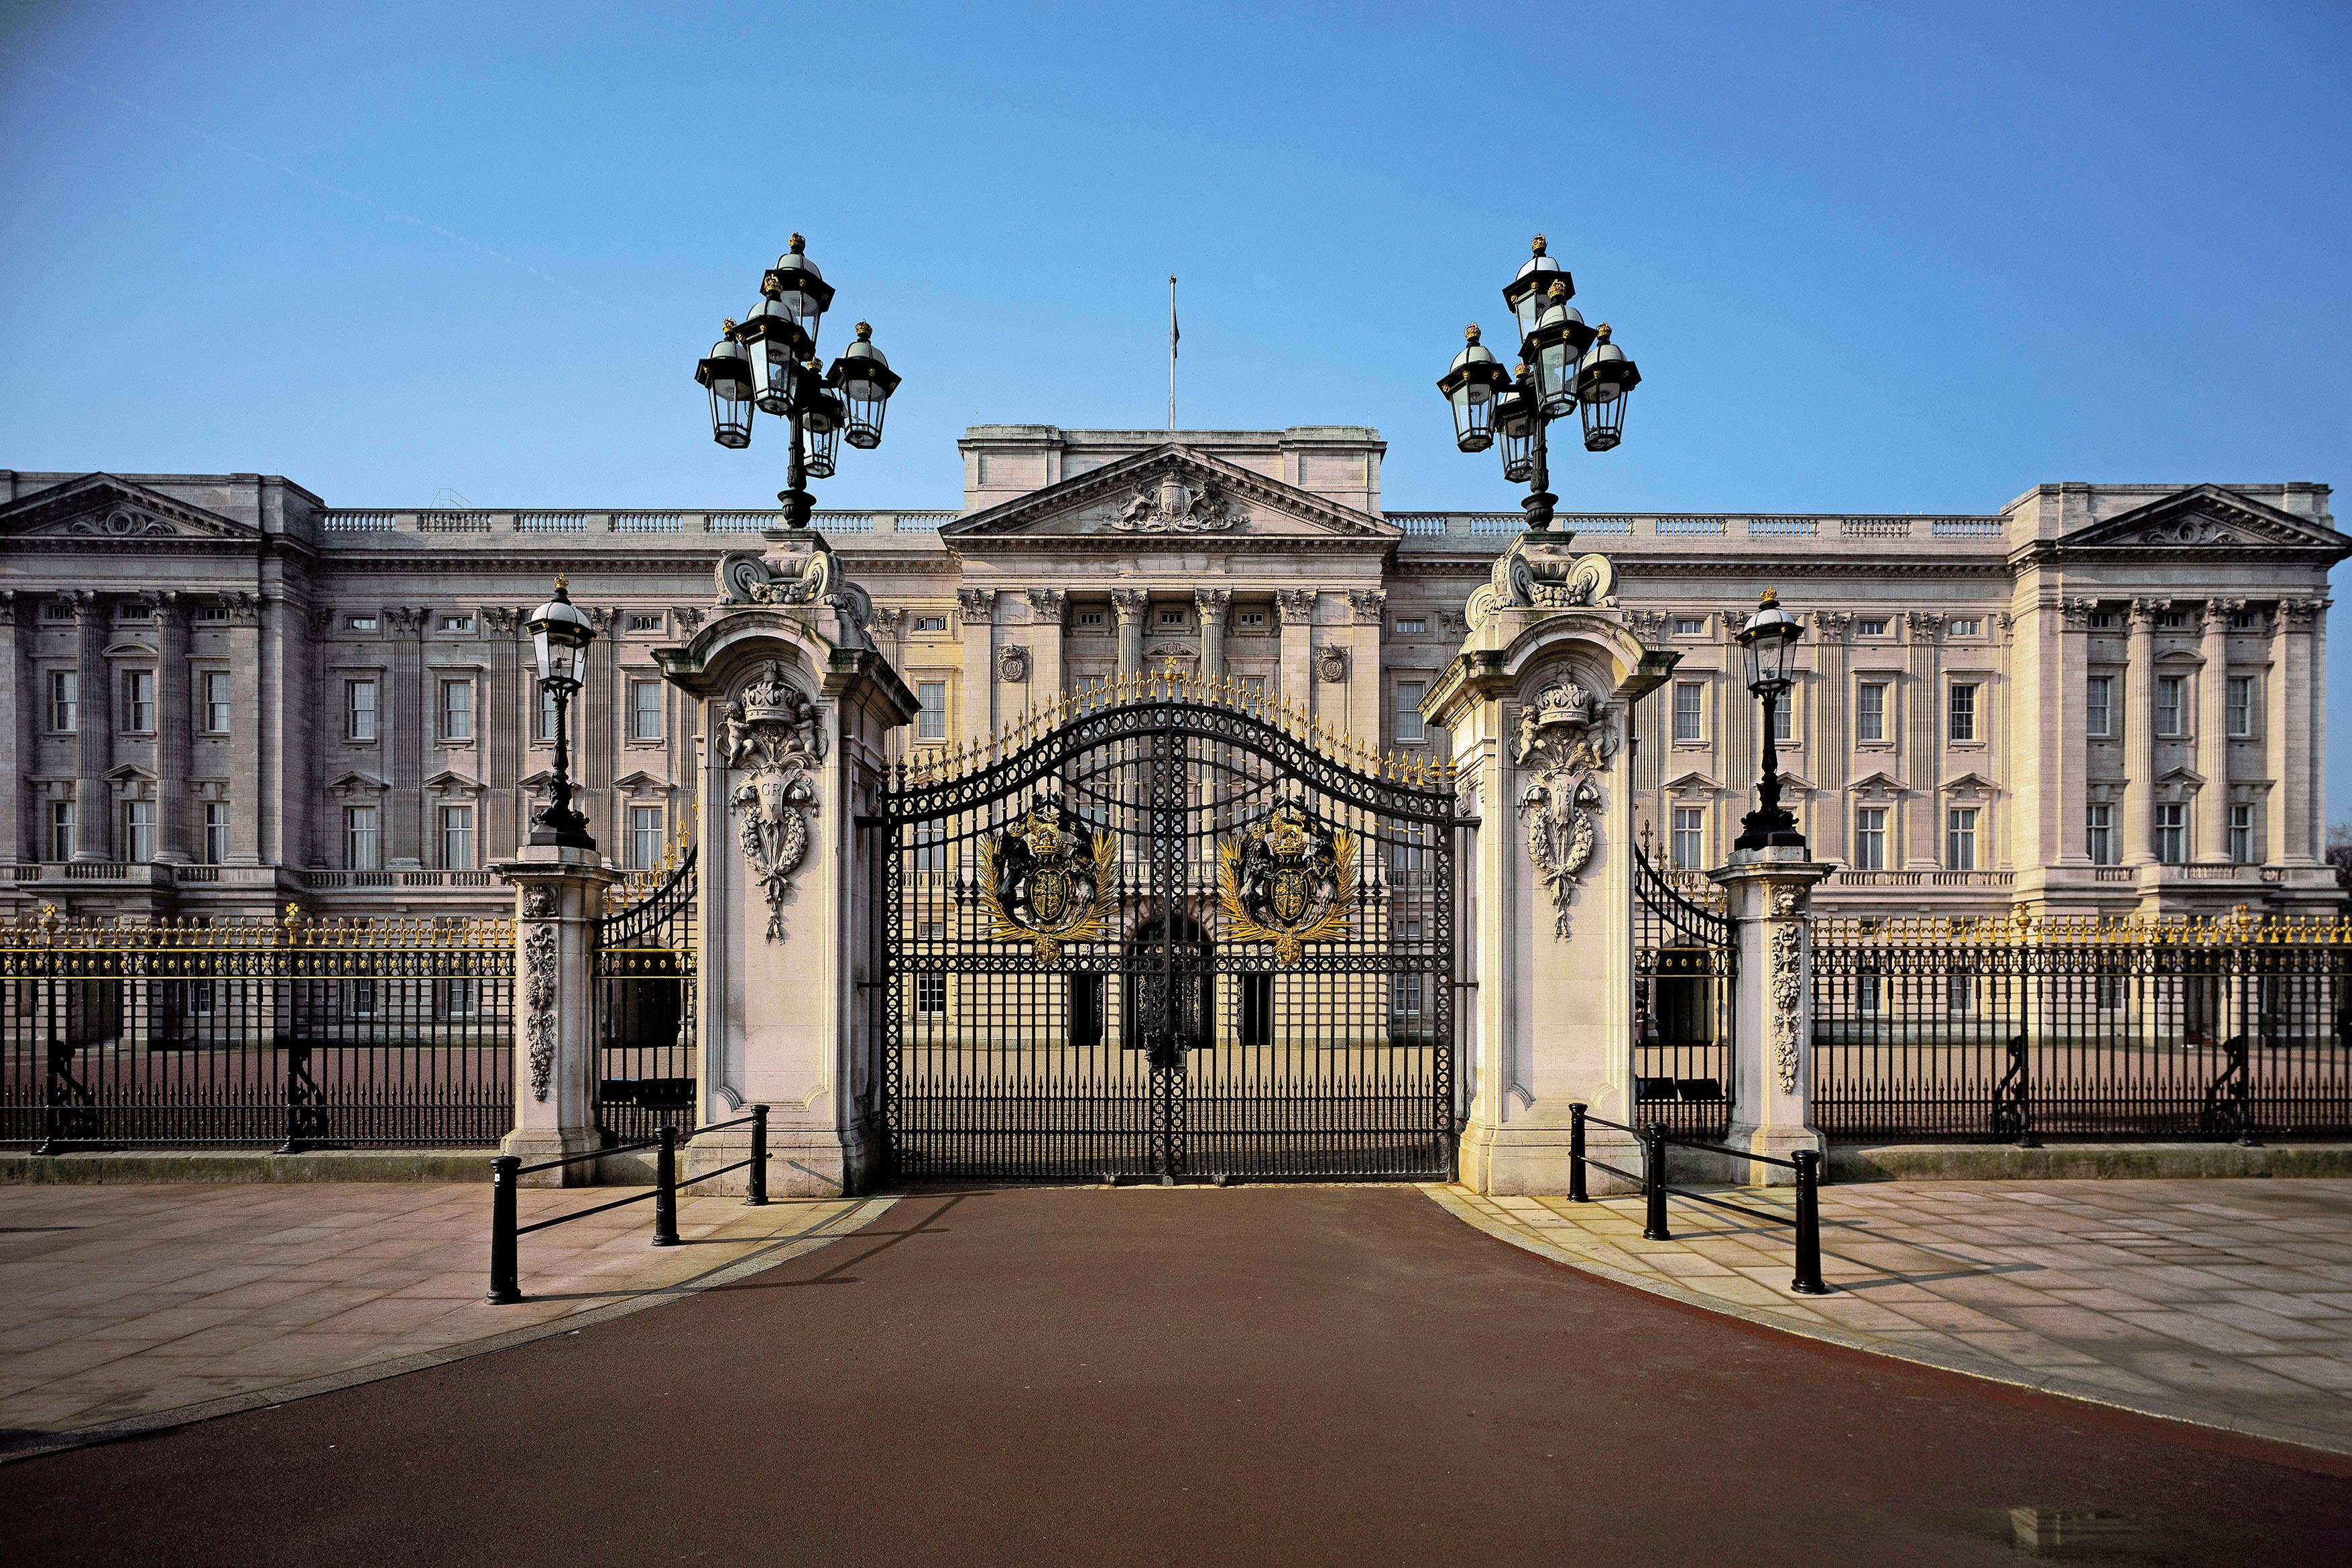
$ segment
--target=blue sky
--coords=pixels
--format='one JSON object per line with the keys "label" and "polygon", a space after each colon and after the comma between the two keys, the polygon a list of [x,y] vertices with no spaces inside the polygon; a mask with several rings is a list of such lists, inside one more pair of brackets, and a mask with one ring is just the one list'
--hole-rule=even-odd
{"label": "blue sky", "polygon": [[[1472,319],[1501,330],[1498,288],[1540,228],[1646,373],[1621,451],[1568,464],[1557,485],[1571,508],[1986,510],[2047,479],[2347,480],[2352,9],[2340,5],[1517,7],[1184,5],[18,5],[0,4],[0,466],[283,472],[341,505],[417,503],[446,486],[482,505],[761,505],[782,483],[775,451],[713,446],[690,366],[795,227],[840,288],[836,323],[866,317],[907,380],[880,452],[847,455],[822,505],[953,505],[958,430],[982,420],[1154,426],[1165,420],[1165,277],[1182,277],[1184,424],[1374,423],[1390,441],[1385,498],[1394,507],[1508,506],[1494,463],[1455,455],[1432,384]],[[2352,635],[2337,635],[2330,793],[2352,803]]]}

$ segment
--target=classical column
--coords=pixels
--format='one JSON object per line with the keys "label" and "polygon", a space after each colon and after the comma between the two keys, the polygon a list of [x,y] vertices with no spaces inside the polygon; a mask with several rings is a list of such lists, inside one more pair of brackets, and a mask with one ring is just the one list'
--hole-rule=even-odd
{"label": "classical column", "polygon": [[26,778],[34,753],[35,723],[43,695],[36,689],[36,672],[30,661],[29,629],[38,614],[34,596],[9,589],[0,591],[0,783],[6,784],[7,801],[0,810],[0,864],[41,860],[37,836],[42,824],[27,819],[36,809]]}
{"label": "classical column", "polygon": [[1057,702],[1065,691],[1063,636],[1066,612],[1066,592],[1058,588],[1032,588],[1025,590],[1033,627],[1032,640],[1031,701],[1042,708]]}
{"label": "classical column", "polygon": [[1276,596],[1279,625],[1280,696],[1304,712],[1311,710],[1313,701],[1311,674],[1312,631],[1317,594],[1311,587],[1277,589]]}
{"label": "classical column", "polygon": [[379,717],[380,746],[388,786],[383,803],[382,839],[383,865],[389,870],[421,867],[425,846],[423,775],[422,631],[426,614],[422,609],[389,607],[383,612],[390,650]]}
{"label": "classical column", "polygon": [[2291,866],[2310,866],[2317,862],[2319,852],[2315,809],[2324,762],[2324,716],[2315,701],[2314,645],[2322,630],[2326,600],[2314,598],[2282,601],[2274,635],[2276,679],[2284,688],[2283,706],[2286,721],[2273,745],[2281,747],[2277,815],[2284,820],[2279,831],[2283,846],[2277,863]]}
{"label": "classical column", "polygon": [[1825,862],[1847,860],[1846,839],[1851,821],[1845,794],[1851,753],[1850,719],[1850,612],[1817,611],[1811,617],[1816,635],[1813,646],[1817,673],[1810,706],[1813,718],[1811,772],[1819,790],[1812,823],[1812,852]]}
{"label": "classical column", "polygon": [[1212,682],[1221,679],[1223,674],[1223,638],[1231,595],[1229,591],[1221,589],[1197,589],[1193,594],[1200,627],[1200,673],[1204,681]]}
{"label": "classical column", "polygon": [[2125,741],[2126,777],[2123,805],[2123,864],[2139,866],[2154,861],[2151,802],[2156,773],[2157,742],[2155,735],[2152,631],[2156,616],[2169,607],[2170,600],[2134,599],[2127,607],[2127,661],[2122,732]]}
{"label": "classical column", "polygon": [[991,707],[994,684],[993,653],[993,622],[997,592],[993,589],[958,589],[958,607],[963,632],[962,734],[957,738],[967,745],[979,743],[994,729]]}
{"label": "classical column", "polygon": [[1147,591],[1137,588],[1118,588],[1112,591],[1111,598],[1118,622],[1118,674],[1122,678],[1133,677],[1141,671],[1145,625],[1149,599]]}
{"label": "classical column", "polygon": [[[1802,846],[1732,852],[1731,863],[1708,874],[1726,890],[1727,913],[1736,924],[1738,944],[1734,987],[1735,1037],[1743,1046],[1733,1053],[1730,1127],[1726,1145],[1783,1161],[1801,1148],[1825,1152],[1825,1140],[1810,1125],[1811,1051],[1810,893],[1832,868],[1811,861]],[[1794,1183],[1794,1173],[1777,1166],[1736,1162],[1731,1172],[1734,1181],[1769,1185]]]}
{"label": "classical column", "polygon": [[478,611],[488,643],[486,688],[482,704],[480,745],[485,819],[478,826],[486,863],[515,854],[520,839],[520,815],[517,804],[518,782],[521,775],[522,649],[520,630],[525,616],[511,606],[484,606]]}
{"label": "classical column", "polygon": [[189,668],[190,634],[189,608],[183,595],[167,590],[153,596],[158,641],[158,664],[156,679],[156,860],[181,864],[190,860],[188,826],[192,740],[191,712],[196,674]]}
{"label": "classical column", "polygon": [[[2046,706],[2033,727],[2044,791],[2043,814],[2054,816],[2054,834],[2035,846],[2037,854],[2047,855],[2054,849],[2056,863],[2079,866],[2088,863],[2087,817],[2089,752],[2086,713],[2090,620],[2097,606],[2095,598],[2081,597],[2061,600],[2054,615],[2046,608],[2036,615],[2041,626],[2058,625],[2053,677],[2059,689],[2045,695]],[[2041,640],[2046,655],[2053,639],[2045,630]],[[2109,724],[2112,733],[2116,709],[2111,696]]]}
{"label": "classical column", "polygon": [[620,717],[627,695],[620,686],[618,638],[613,634],[621,622],[618,612],[608,606],[585,608],[592,628],[598,635],[591,650],[595,662],[590,691],[601,695],[601,701],[586,695],[575,702],[574,712],[582,716],[574,753],[574,776],[585,799],[575,798],[574,805],[589,821],[591,833],[616,862],[621,859],[621,820],[614,784],[619,750]]}
{"label": "classical column", "polygon": [[1903,776],[1912,800],[1905,814],[1904,852],[1899,865],[1916,869],[1940,865],[1942,799],[1940,793],[1945,699],[1937,677],[1937,641],[1945,616],[1938,612],[1916,612],[1907,613],[1907,690],[1904,714]]}
{"label": "classical column", "polygon": [[77,659],[75,861],[101,862],[112,860],[113,815],[105,776],[112,765],[111,681],[105,655],[110,604],[89,590],[75,590],[68,595],[77,622]]}
{"label": "classical column", "polygon": [[2210,599],[2205,602],[2200,625],[2201,670],[2198,678],[2197,770],[2204,779],[2196,802],[2196,860],[2206,864],[2228,862],[2229,753],[2227,733],[2228,631],[2233,613],[2244,608],[2242,599]]}
{"label": "classical column", "polygon": [[230,863],[257,866],[260,862],[258,831],[264,797],[263,749],[258,741],[261,727],[268,718],[263,708],[261,686],[260,600],[252,592],[235,592],[223,595],[230,614],[229,645],[232,666],[232,734],[242,738],[230,748]]}
{"label": "classical column", "polygon": [[1342,727],[1368,747],[1382,750],[1389,745],[1381,720],[1385,678],[1381,656],[1388,592],[1379,589],[1349,590],[1350,626],[1349,636],[1349,665]]}

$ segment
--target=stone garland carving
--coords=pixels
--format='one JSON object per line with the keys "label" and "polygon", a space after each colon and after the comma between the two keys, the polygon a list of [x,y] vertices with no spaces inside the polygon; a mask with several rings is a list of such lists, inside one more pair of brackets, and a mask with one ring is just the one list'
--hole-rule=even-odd
{"label": "stone garland carving", "polygon": [[1774,895],[1775,913],[1785,917],[1776,921],[1771,929],[1769,959],[1771,997],[1771,1058],[1777,1083],[1785,1095],[1797,1090],[1800,1059],[1799,1026],[1802,1012],[1805,977],[1801,958],[1802,925],[1795,916],[1798,897],[1793,890],[1781,890]]}
{"label": "stone garland carving", "polygon": [[1591,777],[1606,768],[1617,747],[1614,735],[1591,694],[1564,677],[1549,684],[1520,711],[1515,762],[1528,778],[1518,802],[1526,821],[1528,854],[1551,897],[1555,914],[1555,937],[1565,938],[1570,933],[1568,910],[1575,889],[1596,848],[1600,793]]}
{"label": "stone garland carving", "polygon": [[996,655],[997,673],[1000,680],[1012,684],[1024,683],[1029,679],[1031,671],[1031,651],[1024,645],[1011,644],[999,649]]}
{"label": "stone garland carving", "polygon": [[1578,555],[1563,541],[1529,541],[1523,538],[1511,545],[1495,562],[1488,583],[1474,591],[1466,601],[1466,618],[1471,628],[1481,628],[1496,611],[1510,608],[1569,609],[1573,608],[1617,608],[1618,601],[1613,591],[1613,567],[1605,556],[1596,553]]}
{"label": "stone garland carving", "polygon": [[1326,644],[1317,650],[1315,657],[1317,673],[1320,679],[1328,683],[1340,683],[1347,679],[1349,664],[1346,650],[1336,644]]}
{"label": "stone garland carving", "polygon": [[553,1012],[558,987],[558,934],[553,919],[558,908],[555,891],[544,886],[530,889],[523,897],[523,915],[527,924],[522,950],[526,1013],[525,1034],[533,1096],[542,1103],[549,1099],[558,1027]]}
{"label": "stone garland carving", "polygon": [[729,802],[741,813],[737,834],[747,864],[771,911],[764,935],[769,941],[782,940],[782,908],[793,877],[806,852],[809,834],[802,809],[814,801],[815,774],[825,747],[820,716],[814,703],[785,680],[781,664],[769,660],[725,709],[723,741],[728,766],[750,775],[731,790]]}
{"label": "stone garland carving", "polygon": [[1172,474],[1163,477],[1155,486],[1139,487],[1111,519],[1110,526],[1116,531],[1134,533],[1193,533],[1222,532],[1234,528],[1248,519],[1248,508],[1230,500],[1213,482],[1192,490]]}

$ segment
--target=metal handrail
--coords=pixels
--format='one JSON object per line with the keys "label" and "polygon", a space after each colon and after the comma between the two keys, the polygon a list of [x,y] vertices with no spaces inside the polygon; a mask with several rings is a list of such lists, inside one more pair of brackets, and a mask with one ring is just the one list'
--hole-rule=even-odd
{"label": "metal handrail", "polygon": [[[1789,1159],[1670,1135],[1663,1124],[1652,1123],[1645,1130],[1591,1114],[1584,1103],[1570,1103],[1570,1201],[1590,1202],[1585,1168],[1591,1166],[1641,1186],[1645,1202],[1644,1239],[1672,1240],[1665,1201],[1670,1195],[1771,1223],[1793,1227],[1795,1233],[1795,1266],[1791,1291],[1817,1295],[1832,1292],[1821,1274],[1818,1197],[1822,1156],[1817,1150],[1799,1150]],[[1796,1205],[1794,1218],[1742,1205],[1669,1184],[1665,1179],[1665,1150],[1669,1145],[1706,1153],[1714,1153],[1792,1170],[1796,1176]],[[1643,1170],[1639,1176],[1586,1155],[1587,1124],[1622,1130],[1642,1141]]]}
{"label": "metal handrail", "polygon": [[[654,1247],[677,1246],[677,1196],[679,1189],[748,1166],[746,1206],[766,1205],[767,1105],[756,1103],[745,1116],[691,1129],[689,1138],[750,1124],[753,1131],[750,1157],[679,1182],[676,1170],[677,1128],[664,1125],[654,1137],[523,1166],[519,1156],[500,1155],[491,1160],[493,1193],[488,1302],[511,1305],[525,1300],[519,1284],[518,1240],[523,1235],[651,1198],[655,1204]],[[655,1186],[647,1191],[522,1226],[518,1223],[518,1176],[650,1147],[657,1148]]]}

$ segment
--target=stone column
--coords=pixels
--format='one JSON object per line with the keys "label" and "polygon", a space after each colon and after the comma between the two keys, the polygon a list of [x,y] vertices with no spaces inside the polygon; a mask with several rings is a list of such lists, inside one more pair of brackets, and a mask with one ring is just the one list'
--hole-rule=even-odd
{"label": "stone column", "polygon": [[592,647],[593,664],[590,686],[602,699],[583,694],[575,695],[572,712],[577,722],[574,737],[573,775],[582,791],[573,803],[588,820],[592,834],[618,852],[621,824],[614,789],[622,711],[627,695],[620,687],[617,637],[613,634],[620,623],[618,612],[610,606],[595,606],[584,609],[597,637]]}
{"label": "stone column", "polygon": [[192,689],[197,675],[189,667],[190,640],[189,607],[182,594],[167,591],[153,596],[159,653],[154,701],[157,705],[155,749],[157,822],[156,860],[173,864],[189,862],[189,773],[192,766],[192,705],[197,694]]}
{"label": "stone column", "polygon": [[2138,867],[2154,862],[2151,808],[2156,771],[2157,745],[2154,722],[2154,662],[2152,634],[2155,616],[2169,607],[2170,600],[2134,599],[2127,607],[2127,659],[2122,732],[2125,740],[2126,770],[2123,804],[2123,864]]}
{"label": "stone column", "polygon": [[1350,626],[1349,636],[1349,664],[1344,717],[1339,727],[1374,751],[1387,749],[1388,742],[1381,721],[1385,677],[1381,656],[1388,594],[1383,589],[1349,590]]}
{"label": "stone column", "polygon": [[74,609],[77,625],[77,659],[75,861],[82,862],[111,861],[114,838],[112,804],[105,776],[112,766],[111,674],[104,653],[109,632],[110,602],[89,590],[77,590],[68,596]]}
{"label": "stone column", "polygon": [[[2088,864],[2086,801],[2090,756],[2086,713],[2090,618],[2098,604],[2095,599],[2082,597],[2062,600],[2054,614],[2045,607],[2035,614],[2045,655],[2056,643],[2053,677],[2059,689],[2043,699],[2051,705],[2035,727],[2047,813],[2054,813],[2054,835],[2035,844],[2038,856],[2055,852],[2056,863],[2075,866]],[[2116,709],[2111,692],[2108,719],[2112,729]],[[2045,716],[2052,711],[2058,719],[2054,736]],[[2054,640],[2047,628],[2058,626]]]}
{"label": "stone column", "polygon": [[[1570,1187],[1571,1103],[1614,1122],[1631,1122],[1633,793],[1624,743],[1633,702],[1665,679],[1677,655],[1649,652],[1607,612],[1520,606],[1487,609],[1454,664],[1435,680],[1423,711],[1454,737],[1455,760],[1475,797],[1479,823],[1465,830],[1461,884],[1475,891],[1475,921],[1464,934],[1473,986],[1457,1032],[1467,1114],[1460,1149],[1460,1179],[1490,1194],[1563,1193]],[[1639,1153],[1628,1134],[1592,1126],[1587,1155],[1623,1169],[1638,1168]],[[1622,1191],[1623,1184],[1593,1171],[1593,1191]]]}
{"label": "stone column", "polygon": [[2284,819],[2280,831],[2283,847],[2277,863],[2289,866],[2313,866],[2319,859],[2317,823],[2318,783],[2324,766],[2324,715],[2315,700],[2314,645],[2322,630],[2326,600],[2310,598],[2283,601],[2274,634],[2276,681],[2284,687],[2285,732],[2275,744],[2283,745],[2283,764],[2278,776],[2278,815]]}
{"label": "stone column", "polygon": [[1063,695],[1065,685],[1063,637],[1066,612],[1066,593],[1058,588],[1032,588],[1025,590],[1033,627],[1031,650],[1030,700],[1038,708],[1049,707]]}
{"label": "stone column", "polygon": [[1279,625],[1280,696],[1304,714],[1312,710],[1312,631],[1317,594],[1312,588],[1278,588],[1276,596]]}
{"label": "stone column", "polygon": [[1941,752],[1945,721],[1944,695],[1939,688],[1937,640],[1944,618],[1939,612],[1916,612],[1907,613],[1907,690],[1903,719],[1902,774],[1911,798],[1905,818],[1902,857],[1890,863],[1917,869],[1939,865],[1942,845]]}
{"label": "stone column", "polygon": [[2212,599],[2206,601],[2200,622],[2200,652],[2202,664],[2198,679],[2196,766],[2204,781],[2196,800],[2196,860],[2206,864],[2228,862],[2229,746],[2227,736],[2228,634],[2232,613],[2243,608],[2243,600]]}
{"label": "stone column", "polygon": [[[425,840],[422,784],[425,712],[422,687],[422,633],[426,613],[423,609],[393,607],[384,611],[384,623],[391,646],[379,717],[381,746],[388,788],[383,803],[382,842],[384,866],[388,869],[414,869],[423,865]],[[237,696],[243,713],[244,692],[241,685]]]}
{"label": "stone column", "polygon": [[[261,604],[257,594],[236,592],[224,595],[231,618],[228,638],[232,665],[232,734],[249,738],[230,748],[233,760],[230,782],[230,863],[250,866],[261,864],[259,830],[264,800],[264,751],[257,739],[268,718],[262,698]],[[415,612],[420,625],[423,612]],[[422,777],[412,770],[411,779]],[[406,646],[416,646],[412,637]]]}
{"label": "stone column", "polygon": [[1110,595],[1117,622],[1118,651],[1118,674],[1120,678],[1130,678],[1141,672],[1143,646],[1149,603],[1148,591],[1135,588],[1115,588]]}
{"label": "stone column", "polygon": [[993,655],[993,627],[996,590],[966,588],[958,590],[958,607],[963,632],[962,734],[955,738],[967,745],[977,745],[993,731],[992,703],[994,682]]}
{"label": "stone column", "polygon": [[1832,862],[1845,862],[1852,817],[1846,795],[1851,751],[1850,612],[1817,611],[1812,616],[1817,672],[1811,706],[1813,720],[1811,771],[1820,792],[1813,818],[1813,842],[1821,857]]}
{"label": "stone column", "polygon": [[[1734,987],[1735,1021],[1731,1122],[1727,1145],[1785,1161],[1798,1149],[1825,1150],[1825,1140],[1810,1124],[1811,1048],[1810,893],[1832,869],[1811,860],[1803,846],[1788,846],[1732,852],[1728,865],[1708,873],[1727,893],[1727,911],[1737,925],[1738,967]],[[1730,1161],[1736,1182],[1792,1185],[1795,1173],[1775,1166]]]}
{"label": "stone column", "polygon": [[[596,851],[531,845],[517,858],[492,862],[491,869],[517,889],[513,1063],[515,1121],[502,1149],[527,1163],[583,1153],[599,1144],[593,1101],[598,1067],[592,953],[604,888],[622,875],[605,869]],[[593,1178],[597,1162],[585,1161],[524,1178],[527,1186],[584,1186]]]}
{"label": "stone column", "polygon": [[521,836],[518,784],[522,773],[522,718],[526,694],[535,698],[535,680],[527,686],[523,677],[524,645],[519,633],[524,615],[512,606],[484,606],[478,612],[488,642],[488,671],[479,721],[484,821],[478,825],[486,864],[516,854]]}
{"label": "stone column", "polygon": [[1223,676],[1223,643],[1226,618],[1230,606],[1231,591],[1222,589],[1196,589],[1194,598],[1200,628],[1200,672],[1203,682],[1215,682]]}
{"label": "stone column", "polygon": [[33,758],[39,707],[46,695],[37,689],[37,674],[30,658],[30,630],[38,614],[35,596],[12,590],[0,590],[0,781],[6,784],[7,801],[0,807],[0,864],[37,862],[44,857],[37,836],[43,824],[28,817],[38,809],[26,779]]}

